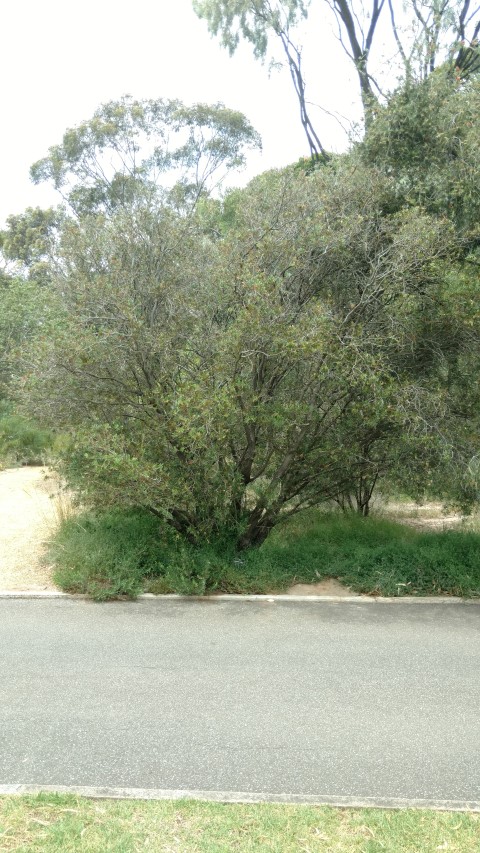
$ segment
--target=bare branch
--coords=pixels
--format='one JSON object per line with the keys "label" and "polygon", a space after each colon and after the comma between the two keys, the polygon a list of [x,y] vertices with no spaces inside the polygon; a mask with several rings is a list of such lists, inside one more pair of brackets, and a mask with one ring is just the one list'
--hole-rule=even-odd
{"label": "bare branch", "polygon": [[409,63],[397,29],[394,13],[392,0],[388,0],[390,12],[392,31],[401,57],[405,67],[406,75],[409,76]]}

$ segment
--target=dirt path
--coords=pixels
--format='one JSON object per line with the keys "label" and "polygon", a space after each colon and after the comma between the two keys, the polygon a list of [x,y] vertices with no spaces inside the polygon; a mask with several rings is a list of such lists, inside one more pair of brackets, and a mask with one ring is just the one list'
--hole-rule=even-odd
{"label": "dirt path", "polygon": [[56,589],[50,577],[50,570],[41,564],[45,541],[57,525],[58,518],[55,499],[51,497],[58,489],[58,481],[43,467],[25,467],[0,471],[0,590],[21,590],[32,589],[37,590]]}
{"label": "dirt path", "polygon": [[444,514],[441,502],[430,502],[420,505],[413,502],[406,502],[402,503],[388,502],[383,509],[384,514],[392,520],[401,523],[414,527],[420,531],[439,531],[446,530],[461,526],[463,519],[462,515],[458,513],[454,513],[449,515]]}

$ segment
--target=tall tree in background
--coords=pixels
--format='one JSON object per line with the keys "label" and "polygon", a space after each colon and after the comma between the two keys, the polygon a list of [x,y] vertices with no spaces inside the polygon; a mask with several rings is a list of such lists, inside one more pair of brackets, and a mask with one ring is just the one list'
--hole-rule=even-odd
{"label": "tall tree in background", "polygon": [[279,41],[286,59],[299,106],[301,122],[308,142],[310,154],[313,160],[329,158],[327,153],[313,124],[310,115],[306,98],[306,86],[302,66],[302,51],[298,44],[293,41],[291,35],[292,30],[299,19],[307,17],[308,0],[288,0],[284,3],[277,0],[260,0],[253,2],[246,0],[228,0],[222,2],[194,0],[193,6],[198,15],[207,19],[210,31],[216,35],[220,34],[222,42],[232,55],[238,46],[241,36],[252,44],[255,57],[264,61],[267,54],[269,42],[272,35]]}
{"label": "tall tree in background", "polygon": [[406,9],[409,14],[408,19],[399,26],[400,15],[395,11],[394,0],[388,0],[391,28],[402,64],[403,77],[406,82],[418,82],[427,78],[439,65],[447,63],[459,78],[466,79],[480,69],[480,56],[478,41],[480,30],[480,6],[470,0],[409,0]]}
{"label": "tall tree in background", "polygon": [[[478,41],[480,29],[480,6],[472,6],[471,0],[407,0],[405,10],[395,10],[395,0],[315,0],[325,9],[325,27],[333,19],[337,27],[339,40],[355,69],[363,108],[365,127],[370,126],[375,117],[378,104],[384,102],[385,93],[395,85],[392,72],[397,65],[399,79],[416,81],[423,79],[441,63],[448,61],[452,70],[464,79],[480,68]],[[271,39],[279,41],[285,54],[300,108],[300,115],[312,158],[325,157],[325,146],[320,140],[321,134],[309,111],[302,65],[302,52],[295,35],[295,25],[307,17],[313,0],[193,0],[193,6],[197,14],[206,20],[212,34],[219,35],[223,45],[233,54],[242,38],[253,45],[254,55],[262,60],[266,57]],[[383,65],[382,73],[376,75],[372,58],[375,46],[385,41],[385,32],[396,47],[396,55]],[[380,23],[384,28],[382,37]]]}
{"label": "tall tree in background", "polygon": [[164,200],[169,177],[174,190],[169,200],[187,209],[224,177],[227,170],[243,166],[247,149],[261,147],[260,138],[243,114],[227,108],[223,104],[186,106],[179,100],[137,100],[126,96],[119,100],[102,105],[91,119],[65,132],[62,143],[51,147],[47,156],[32,166],[31,176],[34,183],[50,181],[76,216],[103,211],[109,215],[118,208],[153,202],[161,196]]}

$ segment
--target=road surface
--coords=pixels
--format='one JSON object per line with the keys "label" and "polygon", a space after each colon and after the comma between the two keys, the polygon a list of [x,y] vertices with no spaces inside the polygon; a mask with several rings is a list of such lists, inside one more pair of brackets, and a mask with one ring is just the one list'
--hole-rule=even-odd
{"label": "road surface", "polygon": [[248,792],[326,797],[365,797],[480,801],[480,605],[384,603],[142,601],[100,604],[79,600],[0,600],[0,784],[62,785]]}

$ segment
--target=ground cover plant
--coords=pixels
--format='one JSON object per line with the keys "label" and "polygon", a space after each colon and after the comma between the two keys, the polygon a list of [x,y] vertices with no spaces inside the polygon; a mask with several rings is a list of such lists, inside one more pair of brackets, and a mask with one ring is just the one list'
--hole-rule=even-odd
{"label": "ground cover plant", "polygon": [[0,848],[6,853],[131,853],[145,849],[160,853],[226,853],[233,850],[243,853],[270,851],[274,853],[321,853],[330,849],[343,853],[432,853],[442,849],[454,853],[477,853],[480,815],[413,810],[391,811],[366,809],[344,810],[321,807],[263,804],[249,805],[229,805],[188,801],[177,802],[93,801],[70,795],[42,794],[34,796],[0,798]]}
{"label": "ground cover plant", "polygon": [[122,595],[135,596],[141,592],[199,594],[220,592],[237,593],[263,593],[280,592],[297,583],[315,583],[324,578],[337,578],[357,593],[376,594],[387,596],[445,594],[468,596],[480,595],[480,532],[458,530],[422,532],[380,517],[361,518],[357,515],[310,510],[278,526],[261,547],[239,552],[233,540],[218,540],[195,545],[186,542],[146,511],[89,512],[67,519],[52,540],[47,558],[54,566],[54,579],[64,591],[88,594],[99,600]]}

